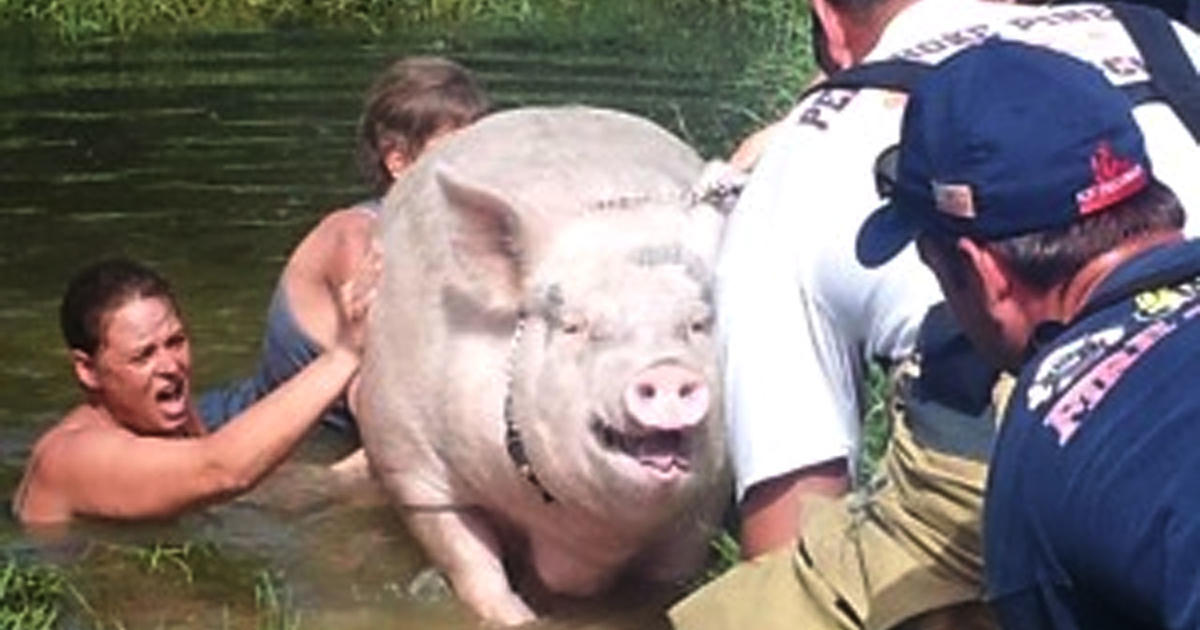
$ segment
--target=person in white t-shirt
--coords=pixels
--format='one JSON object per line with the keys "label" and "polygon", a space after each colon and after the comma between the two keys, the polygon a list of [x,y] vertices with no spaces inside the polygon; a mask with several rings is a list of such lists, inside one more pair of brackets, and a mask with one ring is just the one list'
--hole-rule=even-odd
{"label": "person in white t-shirt", "polygon": [[[877,270],[866,270],[855,260],[854,239],[864,217],[881,204],[874,169],[885,149],[896,144],[906,95],[881,89],[815,91],[797,105],[773,134],[729,220],[718,270],[718,329],[724,352],[726,414],[737,481],[743,555],[749,558],[769,553],[695,594],[671,611],[674,624],[683,628],[772,627],[765,613],[783,627],[888,627],[929,610],[979,601],[980,590],[979,516],[988,445],[977,439],[938,438],[913,434],[909,416],[926,413],[918,401],[907,400],[906,417],[897,419],[894,441],[882,464],[882,481],[833,503],[853,485],[851,469],[860,444],[861,395],[865,365],[875,359],[894,366],[910,364],[920,325],[941,294],[911,248]],[[1040,7],[971,0],[814,0],[813,6],[827,37],[827,56],[843,69],[868,61],[901,58],[933,64],[963,48],[994,36],[1047,46],[1097,65],[1117,85],[1148,80],[1144,62],[1126,31],[1105,6],[1085,4]],[[1188,207],[1200,207],[1200,179],[1194,176],[1200,148],[1168,104],[1150,101],[1135,110],[1157,173]],[[1173,25],[1195,67],[1200,67],[1200,38],[1181,25]],[[943,425],[967,416],[934,408],[927,416],[948,418]],[[770,581],[777,578],[793,603],[784,605]],[[813,597],[825,600],[821,607],[797,603]],[[873,552],[876,544],[896,553]]]}

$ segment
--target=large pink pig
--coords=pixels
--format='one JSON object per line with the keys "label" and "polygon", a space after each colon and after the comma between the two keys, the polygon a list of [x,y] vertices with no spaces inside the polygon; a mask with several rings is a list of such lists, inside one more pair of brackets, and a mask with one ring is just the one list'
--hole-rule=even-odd
{"label": "large pink pig", "polygon": [[623,575],[666,581],[680,580],[701,568],[717,516],[729,495],[713,336],[712,265],[723,217],[691,191],[704,166],[691,148],[647,120],[613,111],[570,107],[524,109],[495,114],[443,141],[397,182],[387,198],[379,234],[385,253],[383,278],[371,318],[357,404],[368,457],[410,528],[464,601],[486,620],[514,625],[536,617],[506,577],[505,562],[526,562],[549,591],[572,595],[594,595]]}

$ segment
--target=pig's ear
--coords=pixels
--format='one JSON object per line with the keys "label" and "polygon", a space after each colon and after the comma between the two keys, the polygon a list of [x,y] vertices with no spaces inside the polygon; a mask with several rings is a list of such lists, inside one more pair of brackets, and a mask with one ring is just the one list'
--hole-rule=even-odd
{"label": "pig's ear", "polygon": [[450,170],[440,170],[436,177],[450,211],[450,246],[454,256],[466,277],[466,286],[456,282],[469,296],[479,301],[485,310],[515,310],[519,304],[521,284],[520,274],[521,266],[518,239],[519,219],[510,202],[487,187],[462,179]]}

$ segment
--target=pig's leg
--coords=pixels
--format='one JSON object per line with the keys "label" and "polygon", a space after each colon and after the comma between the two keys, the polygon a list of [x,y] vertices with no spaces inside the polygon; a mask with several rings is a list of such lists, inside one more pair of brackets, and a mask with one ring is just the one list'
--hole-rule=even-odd
{"label": "pig's leg", "polygon": [[445,571],[458,597],[485,620],[506,625],[517,625],[535,620],[536,616],[519,596],[512,590],[503,566],[501,546],[495,532],[488,522],[477,512],[465,509],[449,509],[445,511],[409,511],[406,520],[413,535],[421,542],[435,564]]}

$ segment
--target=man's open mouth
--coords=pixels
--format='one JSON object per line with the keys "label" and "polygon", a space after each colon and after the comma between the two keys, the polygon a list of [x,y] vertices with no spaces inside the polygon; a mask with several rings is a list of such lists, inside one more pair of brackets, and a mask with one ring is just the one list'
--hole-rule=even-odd
{"label": "man's open mouth", "polygon": [[171,381],[156,391],[154,397],[156,403],[167,417],[176,417],[185,415],[187,411],[186,398],[186,383],[181,379]]}

